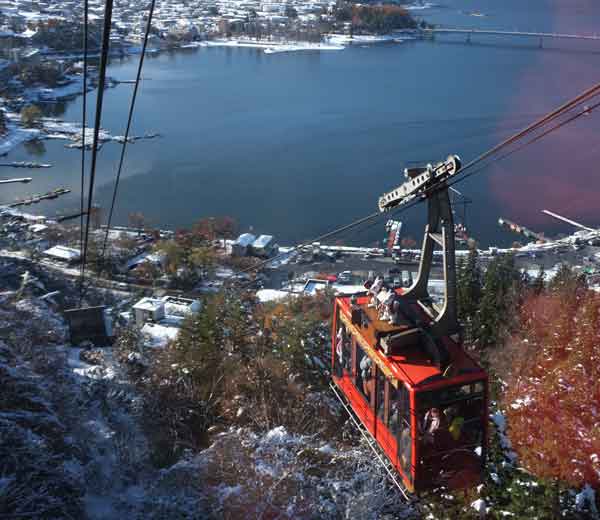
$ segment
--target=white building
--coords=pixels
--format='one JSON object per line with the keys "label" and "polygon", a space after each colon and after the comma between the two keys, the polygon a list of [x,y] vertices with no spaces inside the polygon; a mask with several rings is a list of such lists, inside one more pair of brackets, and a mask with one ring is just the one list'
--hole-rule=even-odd
{"label": "white building", "polygon": [[150,322],[172,327],[179,327],[187,316],[197,313],[201,310],[201,301],[173,296],[165,296],[161,298],[144,297],[133,306],[136,326],[141,327]]}
{"label": "white building", "polygon": [[240,235],[232,245],[232,256],[246,256],[248,253],[250,248],[256,239],[254,235],[249,233],[245,233]]}
{"label": "white building", "polygon": [[255,255],[263,257],[269,257],[273,251],[274,247],[274,237],[270,235],[260,235],[252,244],[252,250]]}
{"label": "white building", "polygon": [[133,269],[139,265],[145,263],[149,263],[160,269],[164,269],[166,262],[167,258],[165,253],[158,251],[160,252],[144,252],[130,259],[126,264],[126,269],[129,270]]}
{"label": "white building", "polygon": [[179,327],[186,317],[192,314],[198,313],[201,309],[201,305],[200,301],[191,299],[172,296],[166,296],[162,298],[164,306],[165,314],[165,321],[167,321],[171,324],[174,324]]}
{"label": "white building", "polygon": [[168,315],[184,316],[199,312],[201,308],[201,304],[200,301],[192,299],[173,296],[164,296],[162,300],[165,306],[165,313]]}
{"label": "white building", "polygon": [[327,280],[315,279],[308,279],[305,284],[303,291],[304,293],[312,296],[316,295],[317,291],[325,290],[330,285]]}
{"label": "white building", "polygon": [[43,254],[53,259],[70,264],[80,261],[81,257],[80,251],[77,249],[71,248],[64,246],[58,245],[46,250],[45,250]]}
{"label": "white building", "polygon": [[165,305],[163,300],[155,298],[144,297],[133,306],[135,317],[135,321],[136,325],[142,327],[147,321],[157,322],[165,318]]}

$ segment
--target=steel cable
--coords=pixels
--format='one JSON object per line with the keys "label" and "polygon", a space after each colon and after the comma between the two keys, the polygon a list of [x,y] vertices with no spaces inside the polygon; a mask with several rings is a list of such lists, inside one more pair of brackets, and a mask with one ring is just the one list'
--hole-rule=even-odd
{"label": "steel cable", "polygon": [[106,231],[103,243],[102,255],[101,256],[104,260],[108,237],[110,229],[118,190],[127,145],[138,91],[146,51],[155,5],[155,0],[151,1],[142,49],[138,66],[134,88],[130,105],[127,124],[119,161],[109,214],[106,227]]}
{"label": "steel cable", "polygon": [[106,0],[104,18],[104,26],[102,39],[101,56],[99,71],[98,89],[95,116],[89,186],[88,195],[86,221],[84,240],[81,272],[80,299],[80,305],[83,298],[83,291],[88,249],[90,218],[93,196],[96,168],[98,149],[99,132],[101,123],[102,110],[104,93],[110,40],[110,33],[112,20],[113,0]]}
{"label": "steel cable", "polygon": [[80,206],[80,256],[83,257],[84,223],[84,194],[85,172],[85,136],[87,120],[86,114],[87,110],[87,80],[88,58],[88,15],[89,9],[88,0],[84,0],[83,25],[83,89],[82,112],[82,130],[81,171],[81,183]]}

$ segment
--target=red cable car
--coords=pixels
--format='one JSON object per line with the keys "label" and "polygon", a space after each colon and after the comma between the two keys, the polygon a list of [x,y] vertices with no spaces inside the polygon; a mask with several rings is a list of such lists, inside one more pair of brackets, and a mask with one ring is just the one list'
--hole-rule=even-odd
{"label": "red cable car", "polygon": [[[410,177],[408,199],[416,191],[429,199],[429,216],[423,243],[418,276],[412,286],[406,289],[386,289],[379,278],[366,286],[367,292],[359,296],[335,298],[331,358],[333,386],[383,452],[408,491],[419,491],[434,487],[465,488],[480,480],[487,449],[487,373],[462,349],[456,311],[456,286],[453,218],[445,179],[460,169],[459,159],[452,155],[446,162],[430,167],[416,179],[423,180],[420,186]],[[436,305],[427,291],[435,244],[441,246],[443,255],[444,297],[441,305]],[[402,203],[408,197],[403,186],[380,198],[380,209],[385,210]]]}

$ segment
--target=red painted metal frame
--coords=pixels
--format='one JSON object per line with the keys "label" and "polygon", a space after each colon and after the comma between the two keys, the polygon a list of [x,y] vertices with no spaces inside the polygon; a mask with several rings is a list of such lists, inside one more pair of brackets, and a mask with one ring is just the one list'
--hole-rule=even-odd
{"label": "red painted metal frame", "polygon": [[[338,377],[332,369],[334,383],[338,386],[348,401],[351,407],[359,419],[378,443],[387,457],[392,463],[407,489],[412,492],[414,488],[412,483],[416,466],[415,449],[415,439],[411,438],[412,446],[412,458],[411,463],[413,475],[409,480],[398,462],[398,441],[377,416],[371,405],[353,383],[356,376],[356,349],[352,348],[351,374],[342,368],[342,377]],[[416,419],[413,413],[414,407],[414,391],[408,387],[410,397],[411,419],[411,430],[416,432]],[[332,335],[332,350],[331,365],[333,370],[335,363],[335,335]],[[333,318],[333,330],[337,330],[337,301],[336,299]]]}
{"label": "red painted metal frame", "polygon": [[[398,453],[398,440],[377,416],[376,411],[354,384],[357,375],[356,348],[353,341],[351,364],[351,374],[342,368],[342,377],[338,376],[335,371],[336,335],[332,333],[331,359],[332,375],[333,381],[343,393],[357,416],[376,440],[402,479],[404,484],[409,491],[413,492],[423,487],[418,469],[418,462],[420,458],[420,447],[419,436],[414,433],[418,431],[418,418],[417,414],[419,393],[476,382],[484,382],[484,410],[488,410],[488,383],[487,374],[459,346],[455,345],[455,349],[460,349],[460,355],[468,359],[469,363],[479,368],[478,371],[420,385],[413,385],[413,379],[405,370],[395,371],[405,377],[397,377],[398,382],[408,390],[410,406],[411,438],[411,474],[409,478],[401,466]],[[333,332],[338,329],[338,311],[348,314],[348,298],[335,298],[332,328]],[[487,417],[482,419],[483,434],[482,449],[482,460],[485,460],[487,449]],[[375,396],[379,392],[375,389]]]}

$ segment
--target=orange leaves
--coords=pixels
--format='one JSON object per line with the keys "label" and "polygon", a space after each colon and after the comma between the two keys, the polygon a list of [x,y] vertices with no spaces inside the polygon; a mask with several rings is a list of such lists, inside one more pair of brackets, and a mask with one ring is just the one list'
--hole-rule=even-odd
{"label": "orange leaves", "polygon": [[510,438],[525,467],[542,477],[557,477],[574,485],[581,485],[587,482],[593,485],[600,485],[600,351],[598,310],[600,306],[600,298],[592,291],[584,292],[574,305],[566,304],[569,296],[557,291],[528,299],[522,307],[520,338],[514,338],[507,348],[507,358],[511,360],[506,378],[508,385],[504,397],[504,405],[507,411]]}

